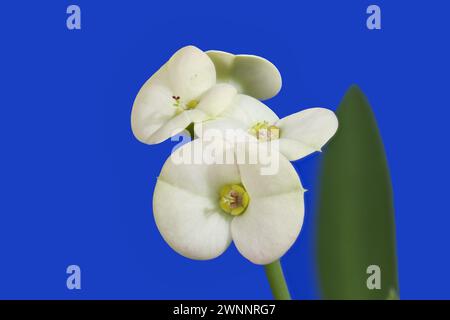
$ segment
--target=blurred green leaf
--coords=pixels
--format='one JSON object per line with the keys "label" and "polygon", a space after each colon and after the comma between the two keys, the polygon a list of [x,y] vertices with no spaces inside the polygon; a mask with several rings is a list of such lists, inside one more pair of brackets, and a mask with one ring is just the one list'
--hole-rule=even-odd
{"label": "blurred green leaf", "polygon": [[[383,145],[372,110],[366,97],[357,86],[352,86],[345,95],[337,111],[339,122],[339,128],[323,155],[317,218],[317,253],[319,278],[323,299],[387,299],[398,296],[398,283],[393,198],[389,172]],[[380,266],[381,289],[369,289],[366,282],[371,275],[367,270],[370,265]]]}

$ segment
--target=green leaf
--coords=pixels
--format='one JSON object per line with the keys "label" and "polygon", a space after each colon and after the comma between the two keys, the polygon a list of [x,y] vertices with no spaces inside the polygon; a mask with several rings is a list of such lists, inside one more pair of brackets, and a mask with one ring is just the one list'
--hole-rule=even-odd
{"label": "green leaf", "polygon": [[[324,299],[386,299],[399,296],[398,281],[393,198],[390,177],[385,153],[374,115],[366,97],[357,86],[352,86],[345,95],[336,113],[339,120],[339,128],[336,134],[324,152],[320,178],[320,186],[317,217],[317,259],[321,291]],[[368,289],[367,282],[372,273],[367,273],[370,265],[379,266],[381,289]]]}

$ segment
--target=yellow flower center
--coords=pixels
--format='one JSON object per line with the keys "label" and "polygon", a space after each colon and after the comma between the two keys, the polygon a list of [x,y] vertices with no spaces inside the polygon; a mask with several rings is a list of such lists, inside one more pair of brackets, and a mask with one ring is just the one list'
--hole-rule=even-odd
{"label": "yellow flower center", "polygon": [[266,121],[262,121],[264,122],[259,122],[250,128],[250,133],[257,137],[258,140],[264,141],[268,141],[272,140],[279,139],[280,135],[280,130],[277,126],[273,125],[268,125],[270,124]]}
{"label": "yellow flower center", "polygon": [[193,100],[189,101],[186,105],[186,108],[189,109],[193,109],[198,105],[199,101],[195,100]]}
{"label": "yellow flower center", "polygon": [[195,108],[198,105],[199,101],[197,100],[192,100],[187,103],[183,103],[182,98],[181,100],[180,96],[172,96],[172,98],[174,101],[173,106],[177,108],[177,114],[178,114],[186,110],[190,110]]}
{"label": "yellow flower center", "polygon": [[240,215],[245,212],[249,204],[250,199],[248,194],[245,189],[242,185],[234,184],[230,184],[222,187],[220,191],[220,195],[219,204],[221,208],[224,212],[228,213],[234,216]]}

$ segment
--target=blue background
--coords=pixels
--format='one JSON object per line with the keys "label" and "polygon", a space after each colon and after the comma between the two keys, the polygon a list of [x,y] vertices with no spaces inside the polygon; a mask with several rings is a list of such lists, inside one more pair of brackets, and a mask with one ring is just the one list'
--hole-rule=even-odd
{"label": "blue background", "polygon": [[[282,117],[307,107],[320,106],[335,109],[346,90],[352,83],[357,83],[369,97],[378,121],[390,165],[395,197],[400,286],[401,298],[450,298],[449,269],[450,216],[448,208],[449,156],[448,152],[450,51],[449,44],[448,1],[260,1],[81,1],[76,1],[82,11],[82,30],[69,31],[66,27],[68,1],[10,1],[1,4],[0,97],[0,298],[46,298],[205,299],[224,298],[249,299],[272,298],[263,269],[246,261],[233,246],[220,258],[207,262],[191,261],[176,254],[164,243],[153,221],[151,202],[156,178],[174,143],[168,142],[153,146],[142,145],[133,137],[130,128],[130,112],[133,100],[142,83],[180,47],[193,44],[201,48],[255,54],[268,58],[279,68],[283,77],[283,91],[267,103]],[[313,235],[315,182],[320,153],[295,163],[306,189],[306,220],[299,239],[283,260],[293,297],[299,299],[318,299],[314,262]],[[371,31],[366,28],[366,7],[374,2],[382,9],[382,31]],[[66,289],[66,266],[77,263],[82,268],[82,291]]]}

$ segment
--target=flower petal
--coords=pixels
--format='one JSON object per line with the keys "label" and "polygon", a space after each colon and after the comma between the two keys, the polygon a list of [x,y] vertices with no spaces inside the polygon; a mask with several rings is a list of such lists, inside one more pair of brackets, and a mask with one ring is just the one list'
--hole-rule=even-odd
{"label": "flower petal", "polygon": [[303,221],[304,209],[302,196],[297,193],[293,192],[260,199],[257,201],[250,200],[250,204],[244,214],[233,219],[231,225],[232,238],[239,252],[250,261],[256,264],[264,265],[269,264],[281,258],[293,244],[299,235]]}
{"label": "flower petal", "polygon": [[[271,197],[275,195],[297,191],[304,191],[299,177],[295,169],[288,159],[276,150],[272,150],[268,148],[265,152],[269,155],[271,160],[276,161],[273,165],[273,171],[268,174],[261,174],[268,164],[260,155],[256,164],[254,164],[247,162],[243,164],[238,163],[241,180],[250,196],[251,199],[258,198]],[[265,150],[260,150],[268,145],[265,144],[259,144],[260,152]],[[252,150],[248,148],[247,152],[251,152]]]}
{"label": "flower petal", "polygon": [[248,130],[247,125],[239,121],[233,119],[225,118],[219,118],[221,119],[210,120],[203,122],[195,124],[194,129],[197,136],[208,140],[208,139],[220,136],[223,139],[232,142],[239,141],[244,142],[248,135]]}
{"label": "flower petal", "polygon": [[170,59],[167,64],[168,72],[168,76],[171,84],[171,88],[176,96],[180,96],[186,103],[193,99],[196,99],[214,85],[216,81],[216,73],[214,65],[208,55],[199,49],[193,46],[186,46],[177,51]]}
{"label": "flower petal", "polygon": [[152,135],[157,131],[168,121],[175,115],[176,110],[173,106],[172,92],[166,87],[158,85],[153,85],[149,79],[140,90],[134,102],[131,117],[131,126],[134,134],[139,141],[149,144],[155,143],[152,138]]}
{"label": "flower petal", "polygon": [[219,116],[222,118],[230,118],[241,122],[247,124],[248,130],[252,126],[259,122],[266,121],[270,123],[274,123],[279,120],[278,116],[267,106],[263,103],[256,99],[250,96],[242,94],[238,94],[234,99],[229,108],[225,109],[225,111]]}
{"label": "flower petal", "polygon": [[146,85],[150,86],[157,85],[163,86],[166,87],[170,87],[169,75],[168,70],[167,63],[166,63],[155,72],[147,81]]}
{"label": "flower petal", "polygon": [[160,179],[156,184],[153,201],[153,206],[155,221],[162,236],[172,249],[185,257],[198,260],[203,260],[212,259],[220,255],[227,249],[231,242],[230,227],[230,216],[224,213],[217,205],[217,199],[213,199],[195,194],[188,190],[179,188]]}
{"label": "flower petal", "polygon": [[218,82],[227,82],[233,84],[238,88],[240,93],[249,95],[261,100],[265,100],[274,96],[280,91],[282,83],[281,76],[277,68],[269,61],[261,57],[250,55],[235,55],[225,52],[212,50],[206,52],[213,62],[216,68]]}
{"label": "flower petal", "polygon": [[190,120],[190,124],[191,122],[195,123],[205,121],[209,119],[210,118],[208,114],[201,110],[194,109],[192,110],[187,110],[183,111],[189,118]]}
{"label": "flower petal", "polygon": [[226,108],[230,106],[233,100],[237,93],[236,87],[228,84],[217,84],[203,94],[198,105],[197,105],[196,109],[201,110],[208,114],[210,117],[214,117],[218,115],[223,112]]}
{"label": "flower petal", "polygon": [[232,217],[222,211],[219,206],[218,197],[221,187],[226,184],[240,183],[239,172],[236,165],[216,164],[195,164],[195,156],[202,155],[207,146],[199,139],[183,146],[175,151],[164,165],[155,188],[153,203],[154,217],[159,230],[166,241],[173,249],[182,255],[192,259],[198,259],[202,260],[216,258],[228,247],[231,241],[230,222]]}
{"label": "flower petal", "polygon": [[303,189],[299,177],[290,162],[280,154],[279,171],[274,175],[260,175],[260,165],[239,165],[242,182],[250,196],[249,206],[243,214],[234,218],[231,224],[232,237],[239,252],[250,261],[256,264],[268,264],[282,257],[293,244],[300,233],[304,215]]}
{"label": "flower petal", "polygon": [[310,108],[291,115],[280,120],[276,124],[280,129],[280,150],[289,160],[294,161],[306,156],[316,151],[320,151],[322,146],[334,135],[338,127],[338,120],[334,113],[330,110],[323,108]]}
{"label": "flower petal", "polygon": [[234,149],[221,141],[204,141],[201,139],[196,139],[174,151],[164,165],[159,178],[171,184],[183,189],[191,190],[193,193],[207,197],[217,197],[222,186],[226,184],[240,183],[240,176],[238,168],[234,163],[226,164],[222,156],[227,154],[234,155]]}
{"label": "flower petal", "polygon": [[157,130],[146,140],[148,144],[155,144],[160,143],[178,134],[184,130],[192,121],[187,112],[181,112],[181,113],[169,119]]}

